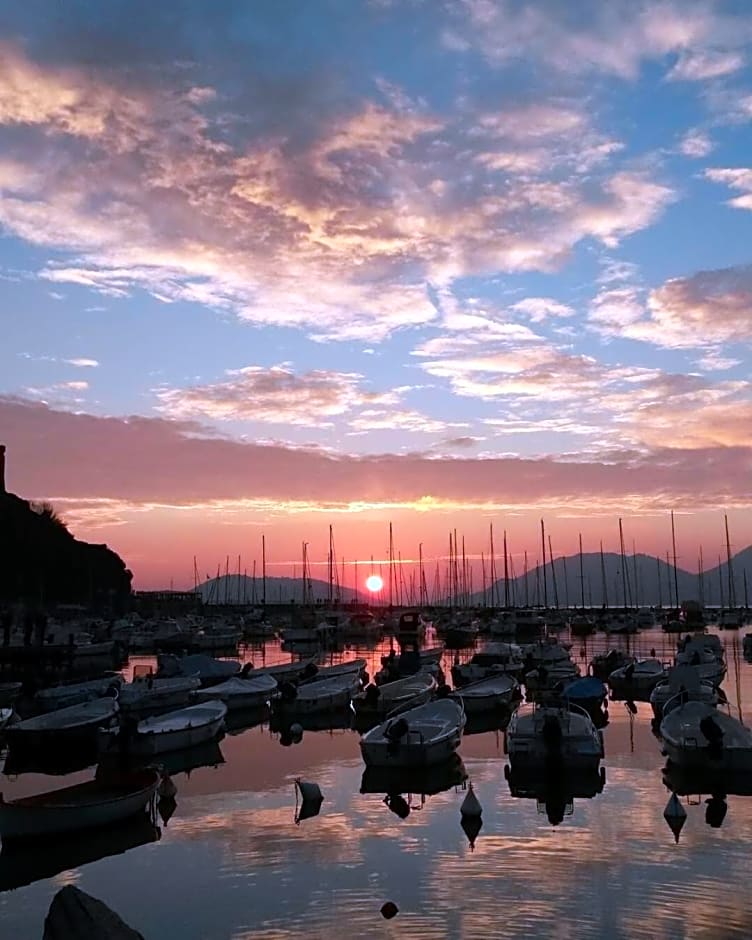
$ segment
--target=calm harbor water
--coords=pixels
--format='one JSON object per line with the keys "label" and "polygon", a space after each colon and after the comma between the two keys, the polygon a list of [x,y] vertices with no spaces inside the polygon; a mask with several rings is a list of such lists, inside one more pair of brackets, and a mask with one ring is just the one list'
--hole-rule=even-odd
{"label": "calm harbor water", "polygon": [[[752,937],[752,908],[747,873],[752,841],[752,796],[727,796],[728,811],[720,829],[706,824],[707,793],[682,798],[689,816],[677,844],[662,815],[670,792],[662,780],[661,746],[651,729],[651,706],[639,703],[635,715],[623,703],[611,702],[605,738],[605,785],[579,790],[560,824],[551,825],[543,801],[512,795],[504,773],[503,733],[495,730],[464,736],[460,749],[464,772],[435,784],[448,787],[437,794],[403,793],[411,812],[402,820],[384,802],[385,790],[365,776],[355,730],[306,730],[300,743],[284,746],[268,722],[231,733],[200,755],[207,765],[174,774],[178,807],[168,822],[54,843],[20,858],[0,859],[0,937],[41,938],[45,913],[56,890],[72,883],[107,903],[148,940],[243,940],[247,938],[330,937],[339,929],[358,937],[472,938],[681,938],[708,940]],[[752,666],[741,657],[741,635],[725,633],[729,673],[723,685],[735,716],[747,719],[746,706],[752,707]],[[93,768],[62,777],[28,773],[0,776],[0,789],[8,799],[90,778]],[[295,777],[319,783],[325,798],[319,816],[296,822]],[[467,781],[471,781],[483,807],[482,827],[473,848],[459,821]],[[630,639],[633,650],[671,660],[676,638],[652,630]],[[573,640],[573,658],[584,670],[593,653],[606,647],[606,637]],[[245,654],[257,665],[291,659],[275,641]],[[373,650],[350,649],[329,661],[363,655],[375,666],[388,641]],[[391,922],[381,918],[383,902],[394,901],[400,912]],[[627,645],[628,638],[610,638],[610,645]],[[447,676],[454,653],[444,654]]]}

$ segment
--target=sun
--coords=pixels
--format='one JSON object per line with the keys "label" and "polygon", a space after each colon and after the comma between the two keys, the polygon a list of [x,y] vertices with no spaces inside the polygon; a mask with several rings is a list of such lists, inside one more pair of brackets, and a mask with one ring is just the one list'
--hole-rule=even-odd
{"label": "sun", "polygon": [[372,575],[367,578],[365,583],[368,590],[373,593],[379,592],[383,587],[383,579],[377,575]]}

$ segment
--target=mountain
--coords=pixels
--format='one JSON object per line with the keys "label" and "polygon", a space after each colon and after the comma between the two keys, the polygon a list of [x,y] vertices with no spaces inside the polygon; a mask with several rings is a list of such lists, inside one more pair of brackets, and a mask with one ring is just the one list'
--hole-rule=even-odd
{"label": "mountain", "polygon": [[[621,555],[614,553],[590,553],[582,555],[582,578],[580,574],[580,555],[555,558],[553,566],[547,562],[544,573],[541,566],[537,565],[524,574],[509,578],[509,602],[518,605],[548,603],[551,607],[558,601],[558,606],[579,606],[583,599],[586,606],[612,605],[647,606],[674,604],[677,592],[679,601],[701,599],[706,606],[719,606],[729,603],[729,570],[726,562],[704,572],[703,576],[678,568],[675,575],[673,566],[661,559],[643,554],[626,555],[624,570]],[[732,557],[733,586],[736,605],[745,604],[745,574],[748,584],[748,594],[752,589],[752,545]],[[505,604],[505,587],[503,578],[496,580],[493,599],[490,586],[485,597],[488,603]],[[482,592],[473,596],[476,601],[483,602],[484,598]]]}
{"label": "mountain", "polygon": [[[205,604],[261,604],[263,600],[263,583],[261,577],[254,578],[243,575],[234,575],[230,574],[210,579],[199,584],[196,589]],[[277,577],[266,577],[266,603],[272,604],[304,603],[302,578]],[[308,600],[325,604],[329,595],[329,584],[325,581],[310,579],[308,583]],[[355,591],[345,587],[339,591],[339,599],[346,603],[356,599]],[[358,596],[363,601],[363,592]]]}
{"label": "mountain", "polygon": [[4,448],[0,445],[0,604],[22,602],[34,604],[73,603],[91,606],[116,606],[130,596],[132,575],[121,558],[105,545],[96,545],[77,540],[68,530],[66,525],[49,504],[34,504],[4,490]]}

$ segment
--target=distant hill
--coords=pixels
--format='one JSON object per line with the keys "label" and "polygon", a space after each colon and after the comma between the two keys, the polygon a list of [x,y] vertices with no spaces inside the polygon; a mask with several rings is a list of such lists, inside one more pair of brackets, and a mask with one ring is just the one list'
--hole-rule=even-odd
{"label": "distant hill", "polygon": [[[230,574],[210,579],[199,584],[196,589],[205,604],[261,604],[263,600],[263,582],[261,577],[254,578],[243,575],[234,575]],[[266,577],[266,603],[273,604],[303,603],[303,582],[301,578],[275,577]],[[307,600],[326,603],[329,596],[329,586],[328,582],[310,578],[308,583]],[[356,599],[353,589],[345,588],[340,590],[338,595],[341,601],[346,603]],[[364,600],[362,591],[358,598]]]}
{"label": "distant hill", "polygon": [[21,601],[31,604],[73,603],[91,606],[118,603],[130,596],[132,575],[121,558],[105,545],[97,545],[77,540],[49,504],[34,504],[5,491],[2,472],[4,455],[0,446],[0,603],[15,603]]}
{"label": "distant hill", "polygon": [[[582,579],[580,575],[580,555],[557,558],[543,570],[540,565],[533,566],[526,575],[515,571],[509,582],[509,596],[511,604],[544,604],[544,597],[552,607],[558,600],[559,606],[579,606],[584,598],[585,606],[617,605],[642,606],[669,605],[674,603],[678,587],[678,600],[702,600],[705,605],[716,606],[729,603],[729,574],[726,562],[706,570],[703,576],[678,568],[675,579],[673,566],[660,559],[645,554],[627,555],[623,571],[621,555],[614,553],[604,553],[602,561],[600,553],[590,553],[582,555]],[[752,595],[752,545],[732,557],[733,587],[736,604],[741,606],[745,600],[744,581],[746,572],[748,593]],[[503,605],[505,598],[504,578],[495,581],[494,601]],[[473,595],[476,602],[482,602],[484,598],[482,592]],[[492,603],[490,587],[486,595],[487,602]]]}

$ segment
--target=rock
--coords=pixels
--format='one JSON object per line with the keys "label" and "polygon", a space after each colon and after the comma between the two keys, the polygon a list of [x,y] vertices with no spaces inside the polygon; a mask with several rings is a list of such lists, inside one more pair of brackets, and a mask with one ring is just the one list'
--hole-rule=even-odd
{"label": "rock", "polygon": [[123,920],[104,903],[73,886],[66,886],[57,892],[51,903],[45,922],[43,940],[144,940],[143,935],[129,927]]}

